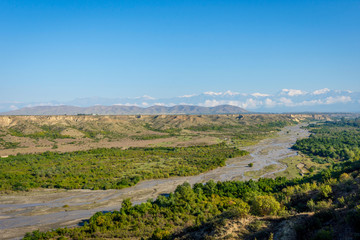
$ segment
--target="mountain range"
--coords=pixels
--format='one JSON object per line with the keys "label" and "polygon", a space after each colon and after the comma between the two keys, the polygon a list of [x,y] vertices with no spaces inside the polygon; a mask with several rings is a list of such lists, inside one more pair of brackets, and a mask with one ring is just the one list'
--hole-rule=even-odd
{"label": "mountain range", "polygon": [[[213,107],[221,105],[230,105],[245,109],[254,112],[356,112],[360,112],[360,92],[355,92],[348,90],[332,90],[325,88],[311,91],[305,91],[297,89],[283,89],[274,94],[262,93],[258,92],[252,93],[241,93],[233,91],[217,92],[210,91],[199,94],[193,94],[175,97],[165,98],[157,98],[146,96],[131,98],[120,97],[118,98],[106,98],[102,97],[80,98],[71,101],[29,102],[0,102],[0,112],[11,114],[19,113],[28,114],[39,114],[48,111],[46,107],[57,106],[53,111],[63,113],[66,107],[68,114],[77,113],[82,113],[117,114],[120,110],[126,114],[157,114],[162,112],[167,113],[187,113],[191,114],[206,113],[213,111],[200,108],[197,110],[190,110],[190,106],[209,107]],[[173,109],[160,108],[160,106],[165,107],[176,107]],[[40,106],[44,108],[32,108]]]}
{"label": "mountain range", "polygon": [[103,106],[81,107],[67,106],[64,105],[60,106],[45,106],[29,107],[16,110],[9,112],[1,113],[0,115],[74,115],[85,114],[114,115],[130,115],[141,114],[145,115],[164,114],[232,114],[243,113],[247,112],[246,110],[235,106],[226,105],[222,105],[213,107],[206,107],[187,105],[179,105],[171,107],[161,106],[153,106],[145,108],[141,107],[133,106]]}

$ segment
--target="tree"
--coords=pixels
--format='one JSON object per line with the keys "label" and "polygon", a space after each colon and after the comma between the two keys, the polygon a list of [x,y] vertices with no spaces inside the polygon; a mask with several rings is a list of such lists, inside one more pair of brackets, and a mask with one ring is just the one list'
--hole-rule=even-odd
{"label": "tree", "polygon": [[121,211],[128,214],[132,206],[131,200],[129,198],[125,198],[127,199],[124,199],[121,205]]}

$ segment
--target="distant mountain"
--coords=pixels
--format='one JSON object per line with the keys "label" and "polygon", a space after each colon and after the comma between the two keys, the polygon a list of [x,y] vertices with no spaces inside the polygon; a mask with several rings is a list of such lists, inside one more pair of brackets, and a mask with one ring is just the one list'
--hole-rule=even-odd
{"label": "distant mountain", "polygon": [[[356,92],[345,90],[331,90],[326,88],[310,91],[305,91],[297,89],[283,89],[274,94],[262,93],[257,92],[253,93],[240,93],[232,91],[218,92],[206,92],[199,94],[194,94],[168,98],[157,98],[146,96],[131,98],[104,98],[98,97],[84,98],[80,98],[65,102],[54,101],[37,103],[19,102],[0,102],[0,112],[10,111],[24,108],[25,107],[48,106],[61,106],[58,111],[62,111],[63,106],[62,105],[86,108],[99,105],[102,106],[135,106],[143,108],[153,106],[165,106],[170,107],[180,105],[187,105],[207,107],[214,107],[220,105],[231,105],[246,109],[250,111],[263,112],[360,112],[360,92]],[[74,113],[80,110],[75,108],[71,111]],[[105,110],[111,113],[115,110]]]}
{"label": "distant mountain", "polygon": [[207,107],[188,105],[177,105],[172,107],[162,106],[157,105],[145,108],[141,107],[133,106],[119,106],[121,105],[105,106],[79,107],[62,105],[60,106],[46,106],[28,107],[8,112],[0,113],[0,115],[69,115],[88,114],[111,115],[134,115],[139,114],[148,115],[171,114],[235,114],[248,112],[244,109],[239,107],[228,105],[221,105],[213,107]]}

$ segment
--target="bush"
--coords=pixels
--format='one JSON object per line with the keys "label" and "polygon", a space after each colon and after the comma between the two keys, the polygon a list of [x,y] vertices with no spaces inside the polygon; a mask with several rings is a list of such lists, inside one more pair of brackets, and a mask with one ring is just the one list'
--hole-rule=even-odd
{"label": "bush", "polygon": [[322,211],[330,209],[332,206],[332,200],[330,199],[327,201],[325,201],[325,200],[317,202],[315,206],[315,210],[318,211]]}
{"label": "bush", "polygon": [[322,195],[324,198],[328,198],[330,193],[332,193],[332,189],[330,185],[321,185],[319,190],[320,190],[321,197]]}
{"label": "bush", "polygon": [[340,181],[342,182],[352,179],[352,178],[349,174],[345,173],[342,173],[339,178]]}
{"label": "bush", "polygon": [[310,211],[315,211],[315,201],[314,203],[313,199],[310,199],[307,203],[307,207],[308,207]]}
{"label": "bush", "polygon": [[236,215],[242,217],[246,216],[248,215],[250,211],[250,207],[248,203],[245,202],[240,199],[237,199],[236,202],[235,206],[232,207],[232,210],[233,208],[236,212]]}
{"label": "bush", "polygon": [[254,200],[251,207],[252,207],[253,214],[262,216],[267,215],[275,215],[281,210],[280,203],[272,196],[256,196]]}

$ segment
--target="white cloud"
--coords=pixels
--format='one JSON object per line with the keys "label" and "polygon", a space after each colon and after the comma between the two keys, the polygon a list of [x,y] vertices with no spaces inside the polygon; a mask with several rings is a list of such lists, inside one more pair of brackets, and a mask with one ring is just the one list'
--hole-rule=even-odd
{"label": "white cloud", "polygon": [[9,107],[11,110],[16,110],[20,108],[16,107],[18,106],[12,105]]}
{"label": "white cloud", "polygon": [[193,94],[190,94],[192,95],[185,95],[179,97],[181,98],[189,98],[197,95]]}
{"label": "white cloud", "polygon": [[339,96],[335,97],[330,97],[326,98],[325,103],[326,104],[342,103],[350,102],[351,101],[351,97],[347,96]]}
{"label": "white cloud", "polygon": [[306,100],[302,102],[295,104],[298,106],[310,106],[314,105],[323,104],[323,101],[319,99],[317,100]]}
{"label": "white cloud", "polygon": [[281,94],[285,94],[289,96],[294,96],[303,95],[307,93],[307,92],[301,90],[293,89],[282,89],[282,90]]}
{"label": "white cloud", "polygon": [[263,105],[263,102],[252,98],[249,99],[248,98],[245,102],[241,101],[217,100],[207,100],[203,103],[197,105],[208,107],[212,107],[220,105],[231,105],[236,106],[247,109],[253,109],[257,108],[261,105]]}
{"label": "white cloud", "polygon": [[192,106],[197,104],[190,103],[186,103],[182,102],[176,105],[191,105]]}
{"label": "white cloud", "polygon": [[118,104],[112,104],[115,106],[138,106],[139,108],[139,105],[135,103],[124,103],[126,104],[120,103],[116,103]]}
{"label": "white cloud", "polygon": [[276,101],[271,100],[273,99],[267,98],[265,101],[265,106],[269,107],[273,107],[277,105]]}
{"label": "white cloud", "polygon": [[143,97],[136,97],[133,99],[139,99],[144,98],[145,99],[152,100],[156,99],[156,98],[146,95],[141,96]]}
{"label": "white cloud", "polygon": [[294,104],[292,100],[288,98],[282,97],[283,98],[279,98],[281,99],[279,100],[281,104],[285,105],[286,106],[294,106]]}
{"label": "white cloud", "polygon": [[223,95],[227,95],[232,96],[239,95],[239,93],[237,92],[233,92],[229,90],[225,92],[224,91]]}
{"label": "white cloud", "polygon": [[323,88],[323,89],[316,90],[312,93],[315,95],[325,94],[326,93],[330,91],[331,90],[327,88]]}
{"label": "white cloud", "polygon": [[221,105],[221,101],[213,100],[207,100],[203,103],[198,105],[206,107],[212,107],[216,106]]}
{"label": "white cloud", "polygon": [[26,107],[30,107],[43,106],[61,106],[65,104],[61,104],[47,103],[37,103],[35,104],[30,104],[26,105]]}
{"label": "white cloud", "polygon": [[258,93],[255,93],[251,94],[252,96],[257,97],[267,97],[271,95],[268,94]]}
{"label": "white cloud", "polygon": [[204,92],[205,95],[215,96],[219,96],[221,95],[226,96],[224,95],[234,96],[239,95],[241,94],[237,92],[233,92],[229,90],[225,92],[214,92],[212,91]]}
{"label": "white cloud", "polygon": [[163,103],[156,103],[153,105],[158,106],[165,106],[165,104]]}
{"label": "white cloud", "polygon": [[154,100],[156,98],[146,95],[144,95],[143,98],[151,100]]}
{"label": "white cloud", "polygon": [[208,91],[209,92],[204,92],[205,95],[216,96],[222,95],[224,93],[220,92],[216,92]]}
{"label": "white cloud", "polygon": [[241,107],[247,109],[253,109],[257,108],[264,103],[261,102],[263,101],[259,101],[251,98],[249,99],[247,99],[245,103],[240,104]]}

